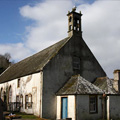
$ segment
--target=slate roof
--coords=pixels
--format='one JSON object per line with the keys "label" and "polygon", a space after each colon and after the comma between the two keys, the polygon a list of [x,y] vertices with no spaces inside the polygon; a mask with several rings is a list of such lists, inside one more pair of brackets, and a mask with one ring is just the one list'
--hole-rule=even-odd
{"label": "slate roof", "polygon": [[94,85],[95,85],[101,89],[107,94],[117,94],[117,93],[113,87],[113,80],[108,78],[109,77],[100,77],[99,79],[98,77],[94,83]]}
{"label": "slate roof", "polygon": [[0,76],[0,83],[6,82],[14,79],[28,75],[39,72],[58,52],[67,42],[68,40],[69,42],[70,37],[68,37],[64,39],[49,47],[39,52],[38,53],[31,56],[15,64],[14,64],[10,67],[3,73]]}
{"label": "slate roof", "polygon": [[81,76],[78,74],[79,75],[72,76],[64,86],[65,87],[63,87],[55,94],[58,95],[67,95],[82,94],[103,94],[103,91],[99,88],[93,84],[86,80]]}

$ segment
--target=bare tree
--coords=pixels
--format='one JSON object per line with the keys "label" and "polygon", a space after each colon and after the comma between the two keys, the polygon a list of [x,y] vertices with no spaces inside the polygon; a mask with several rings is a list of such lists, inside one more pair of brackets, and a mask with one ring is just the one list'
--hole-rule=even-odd
{"label": "bare tree", "polygon": [[0,55],[0,74],[4,71],[12,64],[14,63],[10,61],[11,57],[10,53],[5,53],[4,55]]}
{"label": "bare tree", "polygon": [[10,61],[11,57],[10,53],[5,53],[4,56],[8,61],[9,59]]}

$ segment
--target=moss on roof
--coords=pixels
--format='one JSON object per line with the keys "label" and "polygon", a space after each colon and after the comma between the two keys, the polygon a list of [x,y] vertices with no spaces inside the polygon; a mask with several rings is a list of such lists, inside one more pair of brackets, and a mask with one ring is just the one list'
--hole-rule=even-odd
{"label": "moss on roof", "polygon": [[107,77],[99,77],[99,79],[98,77],[94,83],[94,85],[95,85],[101,89],[107,94],[117,94],[117,93],[113,87],[113,80],[112,80]]}
{"label": "moss on roof", "polygon": [[58,52],[67,42],[70,38],[68,37],[64,39],[49,47],[29,57],[15,64],[14,64],[7,69],[4,73],[0,75],[0,83],[6,82],[14,79],[28,75],[39,72]]}
{"label": "moss on roof", "polygon": [[99,88],[93,84],[86,80],[81,76],[78,74],[79,75],[72,76],[68,81],[56,94],[59,95],[67,95],[82,94],[103,94],[103,91]]}

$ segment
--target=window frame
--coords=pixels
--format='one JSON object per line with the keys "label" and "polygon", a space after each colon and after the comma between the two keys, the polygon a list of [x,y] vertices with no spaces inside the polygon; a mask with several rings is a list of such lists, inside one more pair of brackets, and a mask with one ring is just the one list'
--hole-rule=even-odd
{"label": "window frame", "polygon": [[1,87],[0,93],[0,97],[3,101],[3,87]]}
{"label": "window frame", "polygon": [[16,108],[19,108],[20,106],[20,96],[18,95],[16,95]]}
{"label": "window frame", "polygon": [[[25,109],[32,109],[32,94],[27,94],[25,95]],[[30,101],[29,101],[30,98]],[[28,97],[28,98],[27,97]],[[28,99],[28,100],[27,100]]]}
{"label": "window frame", "polygon": [[[12,101],[12,88],[10,84],[9,89],[9,94],[8,99],[8,103],[11,103]],[[11,96],[10,97],[10,95],[11,95]]]}
{"label": "window frame", "polygon": [[21,93],[20,98],[20,107],[23,107],[23,95]]}
{"label": "window frame", "polygon": [[[89,95],[89,113],[92,114],[98,113],[98,96],[96,95]],[[91,98],[95,98],[95,103],[92,104],[95,104],[95,110],[91,110],[91,106],[92,102],[91,104]]]}
{"label": "window frame", "polygon": [[[80,70],[80,60],[81,62],[80,57],[74,56],[73,56],[73,70]],[[76,68],[76,66],[77,66],[77,67]]]}
{"label": "window frame", "polygon": [[18,78],[17,84],[17,88],[21,87],[20,86],[20,80],[22,79]]}

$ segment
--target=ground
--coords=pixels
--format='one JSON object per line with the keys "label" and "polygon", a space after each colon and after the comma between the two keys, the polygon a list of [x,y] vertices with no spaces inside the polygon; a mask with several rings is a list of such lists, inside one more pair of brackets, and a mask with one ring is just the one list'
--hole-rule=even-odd
{"label": "ground", "polygon": [[[23,113],[18,112],[14,112],[14,113],[16,116],[20,116],[22,117],[17,119],[16,117],[16,120],[49,120],[47,119],[40,118],[34,115]],[[9,116],[7,114],[5,117],[6,119],[4,120],[9,120]],[[7,113],[9,113],[8,111]],[[13,120],[14,120],[14,119],[13,118]]]}

